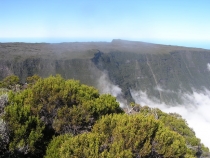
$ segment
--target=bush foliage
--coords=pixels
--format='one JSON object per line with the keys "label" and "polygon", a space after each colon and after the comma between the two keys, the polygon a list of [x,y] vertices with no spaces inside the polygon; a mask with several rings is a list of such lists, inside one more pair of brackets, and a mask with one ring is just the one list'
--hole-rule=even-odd
{"label": "bush foliage", "polygon": [[[43,157],[47,158],[86,157],[105,157],[109,158],[116,157],[143,157],[194,157],[197,151],[190,147],[201,146],[203,151],[208,152],[208,148],[206,148],[200,143],[200,139],[196,138],[194,131],[188,127],[186,121],[177,114],[167,114],[157,109],[153,109],[146,106],[143,107],[139,105],[133,104],[132,108],[138,109],[138,113],[127,115],[119,106],[119,104],[114,97],[108,94],[100,95],[98,91],[94,88],[83,84],[76,80],[65,80],[60,75],[52,76],[43,79],[36,75],[27,79],[28,85],[21,85],[16,77],[9,77],[1,82],[2,88],[11,89],[6,91],[8,98],[6,102],[2,102],[1,109],[1,118],[0,127],[5,130],[0,130],[0,144],[3,144],[2,149],[0,151],[0,157]],[[10,87],[16,87],[19,83],[19,91],[15,90]]]}

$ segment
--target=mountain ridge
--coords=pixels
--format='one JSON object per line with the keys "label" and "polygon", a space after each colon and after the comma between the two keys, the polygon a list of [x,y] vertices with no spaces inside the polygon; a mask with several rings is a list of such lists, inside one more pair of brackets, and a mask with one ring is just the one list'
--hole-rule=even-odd
{"label": "mountain ridge", "polygon": [[210,50],[203,49],[147,43],[138,41],[131,41],[115,39],[110,42],[87,42],[51,43],[0,43],[0,79],[2,79],[9,75],[15,74],[20,77],[21,81],[24,82],[27,77],[36,74],[40,75],[42,77],[47,77],[50,75],[60,74],[65,78],[73,78],[81,81],[81,82],[98,88],[99,77],[105,72],[112,83],[119,86],[122,90],[122,96],[126,98],[129,102],[133,100],[130,91],[133,90],[137,90],[146,91],[149,96],[153,96],[159,100],[167,103],[172,102],[176,102],[181,103],[178,95],[166,93],[160,89],[170,90],[176,93],[182,88],[182,91],[192,93],[194,89],[203,90],[203,87],[210,89],[210,81],[207,79],[210,78],[210,73],[207,66],[210,61]]}

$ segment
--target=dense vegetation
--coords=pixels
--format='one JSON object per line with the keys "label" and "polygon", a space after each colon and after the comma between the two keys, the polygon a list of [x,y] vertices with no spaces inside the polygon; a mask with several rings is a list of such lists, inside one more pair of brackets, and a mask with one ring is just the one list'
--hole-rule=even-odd
{"label": "dense vegetation", "polygon": [[98,91],[94,88],[83,84],[76,80],[65,80],[59,75],[42,78],[35,75],[27,78],[27,84],[21,84],[17,76],[11,76],[7,77],[0,82],[1,91],[0,92],[0,157],[43,157],[47,158],[86,157],[146,157],[195,157],[196,154],[201,154],[201,150],[204,154],[208,154],[208,150],[195,135],[194,131],[188,127],[186,121],[177,114],[168,114],[164,113],[158,109],[152,109],[146,106],[141,106],[134,103],[130,104],[133,108],[134,112],[128,114],[119,107],[119,104],[114,97],[108,94],[100,95]]}

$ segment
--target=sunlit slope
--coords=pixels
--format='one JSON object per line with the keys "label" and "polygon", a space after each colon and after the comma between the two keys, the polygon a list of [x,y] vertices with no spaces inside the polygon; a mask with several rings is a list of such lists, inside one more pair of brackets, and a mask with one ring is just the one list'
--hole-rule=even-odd
{"label": "sunlit slope", "polygon": [[210,72],[207,65],[210,63],[210,50],[164,45],[121,40],[114,40],[111,42],[78,42],[54,44],[40,43],[0,43],[0,79],[12,74],[18,75],[23,83],[28,75],[29,76],[37,74],[43,77],[56,74],[60,74],[65,78],[72,78],[80,80],[83,83],[97,87],[98,81],[103,71],[106,72],[113,84],[119,85],[122,90],[124,96],[131,102],[132,98],[130,94],[130,90],[138,90],[147,91],[149,96],[155,96],[159,102],[180,102],[178,93],[187,92],[185,91],[192,92],[193,89],[197,89],[210,88]]}

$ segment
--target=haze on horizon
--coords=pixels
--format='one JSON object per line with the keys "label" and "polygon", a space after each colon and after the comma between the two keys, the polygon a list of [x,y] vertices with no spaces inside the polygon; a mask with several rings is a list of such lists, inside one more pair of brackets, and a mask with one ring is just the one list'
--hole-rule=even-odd
{"label": "haze on horizon", "polygon": [[57,0],[45,1],[39,0],[35,1],[21,0],[17,1],[13,0],[2,0],[0,4],[0,42],[50,42],[50,43],[79,41],[110,41],[113,39],[120,39],[140,41],[165,44],[205,48],[210,50],[210,20],[209,22],[210,9],[209,11],[210,1],[206,0],[184,0],[186,1],[178,0],[175,1],[159,0],[160,1],[152,0],[145,1],[141,0],[126,1],[128,0],[117,0],[113,1],[109,0],[103,0],[99,1],[95,0],[86,0],[82,1],[70,0],[72,1],[64,0],[61,1]]}

